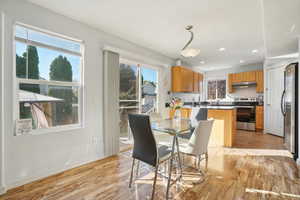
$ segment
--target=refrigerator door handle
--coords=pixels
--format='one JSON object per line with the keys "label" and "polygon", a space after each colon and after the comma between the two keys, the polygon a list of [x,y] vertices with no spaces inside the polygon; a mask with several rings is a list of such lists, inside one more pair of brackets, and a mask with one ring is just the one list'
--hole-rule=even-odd
{"label": "refrigerator door handle", "polygon": [[285,90],[284,90],[281,97],[281,111],[283,115],[284,117],[285,115],[284,106],[284,102]]}

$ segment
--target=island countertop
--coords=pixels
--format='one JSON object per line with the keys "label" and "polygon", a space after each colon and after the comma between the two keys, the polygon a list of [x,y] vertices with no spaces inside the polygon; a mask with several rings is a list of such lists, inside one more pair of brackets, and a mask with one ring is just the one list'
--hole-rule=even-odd
{"label": "island countertop", "polygon": [[219,105],[221,106],[214,106],[216,105],[212,106],[208,105],[206,106],[202,106],[203,105],[199,106],[193,106],[195,107],[191,106],[183,106],[183,108],[195,109],[206,108],[212,110],[216,109],[217,110],[232,110],[237,108],[234,106],[225,106]]}

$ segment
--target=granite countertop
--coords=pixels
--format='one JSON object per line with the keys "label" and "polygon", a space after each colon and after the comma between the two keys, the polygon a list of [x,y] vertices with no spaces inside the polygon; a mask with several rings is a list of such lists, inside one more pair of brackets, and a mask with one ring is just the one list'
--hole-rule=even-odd
{"label": "granite countertop", "polygon": [[190,106],[187,105],[183,106],[183,108],[198,109],[202,108],[213,109],[228,110],[236,109],[236,107],[234,106],[225,106],[219,105],[221,106],[217,105],[219,106],[213,105],[214,106],[206,105],[208,106],[203,105],[199,106]]}

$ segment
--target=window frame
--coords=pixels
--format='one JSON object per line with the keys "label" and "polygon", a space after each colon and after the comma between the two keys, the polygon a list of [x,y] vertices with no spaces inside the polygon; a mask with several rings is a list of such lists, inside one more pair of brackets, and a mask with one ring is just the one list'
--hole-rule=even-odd
{"label": "window frame", "polygon": [[[34,129],[29,133],[32,135],[37,135],[49,133],[53,133],[67,131],[84,128],[84,58],[85,46],[83,41],[65,36],[61,34],[42,29],[25,24],[17,22],[13,24],[13,45],[13,83],[13,116],[14,124],[16,124],[16,121],[20,119],[20,104],[18,99],[18,95],[19,85],[23,83],[43,85],[54,86],[59,86],[78,87],[78,123],[72,124],[62,125],[45,128]],[[80,75],[80,80],[77,82],[57,81],[49,80],[38,80],[23,78],[18,78],[16,74],[16,42],[24,43],[26,46],[30,45],[56,51],[74,56],[80,56],[80,67],[79,71]],[[43,34],[47,34],[48,36],[55,37],[75,42],[80,44],[80,53],[51,45],[24,39],[16,36],[16,27],[18,26],[23,27],[30,30],[38,32]],[[17,136],[15,130],[13,135]]]}
{"label": "window frame", "polygon": [[[119,98],[119,102],[128,102],[130,101],[138,103],[138,106],[126,107],[121,107],[125,109],[128,108],[137,108],[139,109],[139,113],[142,109],[142,93],[141,91],[142,89],[141,68],[145,68],[152,69],[156,71],[157,71],[157,94],[156,99],[157,97],[156,106],[156,111],[159,112],[159,90],[160,89],[159,76],[160,68],[152,65],[146,64],[145,64],[142,62],[135,61],[120,57],[120,59],[119,63],[121,64],[121,63],[129,65],[133,65],[137,66],[137,76],[139,84],[139,87],[137,88],[139,92],[139,93],[136,100],[120,100]],[[121,108],[119,105],[119,109]]]}
{"label": "window frame", "polygon": [[[208,98],[205,98],[209,101],[223,100],[226,99],[227,93],[227,79],[226,77],[222,78],[221,77],[219,78],[211,78],[206,80],[206,97]],[[208,96],[208,82],[210,81],[216,81],[214,82],[221,81],[225,81],[225,97],[223,98],[218,98],[218,84],[216,84],[216,91],[215,89],[216,94],[216,98],[214,99],[209,99]]]}

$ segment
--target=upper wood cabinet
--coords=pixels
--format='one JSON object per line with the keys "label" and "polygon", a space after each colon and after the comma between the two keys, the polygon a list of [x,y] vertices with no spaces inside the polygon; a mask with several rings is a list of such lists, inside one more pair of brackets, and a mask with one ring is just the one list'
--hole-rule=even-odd
{"label": "upper wood cabinet", "polygon": [[257,93],[261,93],[264,91],[263,78],[263,71],[261,70],[259,71],[255,71],[245,72],[230,74],[228,76],[228,91],[229,93],[233,93],[234,92],[234,88],[232,86],[233,83],[246,82],[256,82],[257,84],[257,85],[256,89]]}
{"label": "upper wood cabinet", "polygon": [[174,66],[171,71],[172,75],[172,92],[189,92],[191,93],[200,91],[200,83],[203,79],[203,78],[202,74],[198,73],[184,67],[180,66]]}
{"label": "upper wood cabinet", "polygon": [[229,74],[228,77],[228,82],[227,80],[228,87],[228,91],[229,93],[233,93],[233,89],[232,85],[234,76],[234,74]]}
{"label": "upper wood cabinet", "polygon": [[256,80],[257,84],[256,91],[258,93],[263,93],[264,91],[264,78],[263,71],[256,71]]}
{"label": "upper wood cabinet", "polygon": [[232,83],[245,82],[255,82],[256,80],[256,71],[251,71],[249,72],[244,72],[232,74],[229,74],[233,77],[231,77]]}
{"label": "upper wood cabinet", "polygon": [[199,82],[200,76],[199,78],[199,73],[195,72],[193,72],[193,91],[195,92],[199,92],[200,84],[200,80]]}

